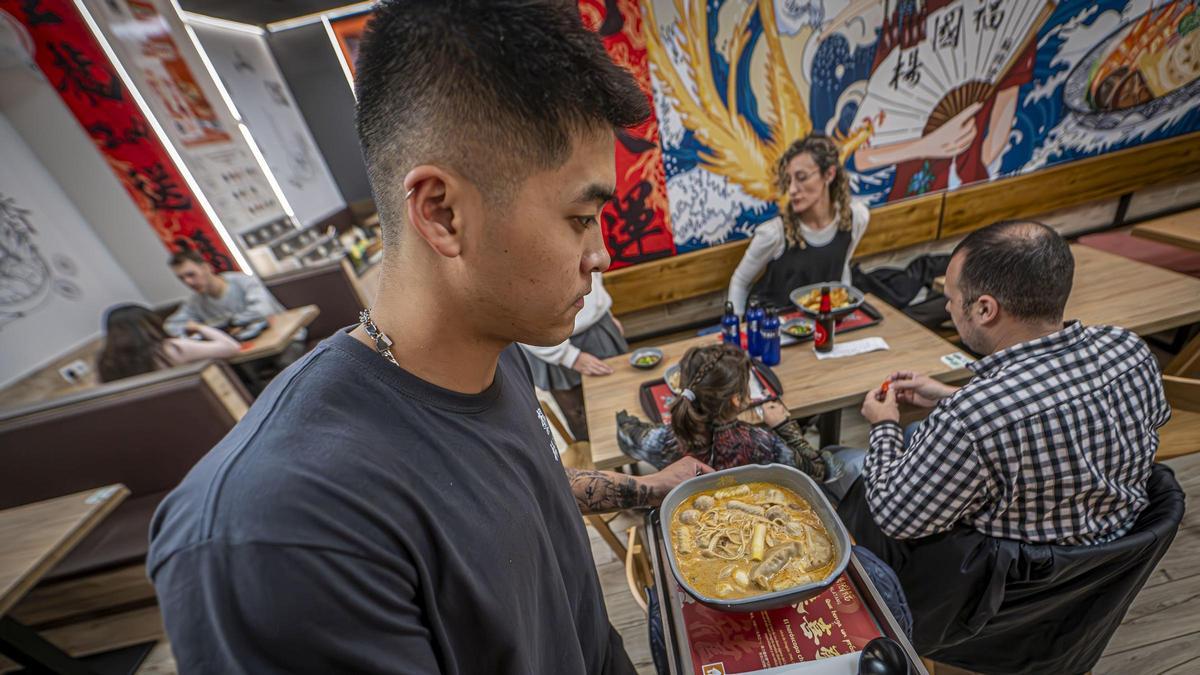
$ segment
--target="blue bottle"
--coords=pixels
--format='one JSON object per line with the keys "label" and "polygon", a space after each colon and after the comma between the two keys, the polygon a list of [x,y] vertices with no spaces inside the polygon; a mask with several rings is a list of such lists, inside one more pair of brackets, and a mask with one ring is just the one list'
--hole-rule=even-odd
{"label": "blue bottle", "polygon": [[741,347],[740,336],[740,321],[736,313],[735,314],[732,302],[726,302],[725,307],[724,314],[721,321],[723,339],[726,344],[730,344],[739,348]]}
{"label": "blue bottle", "polygon": [[780,363],[781,355],[780,351],[781,343],[780,328],[781,324],[776,310],[772,309],[767,311],[760,327],[759,336],[762,351],[761,360],[765,365],[774,366]]}
{"label": "blue bottle", "polygon": [[748,351],[752,357],[761,357],[762,353],[762,346],[759,333],[760,333],[761,323],[765,317],[765,313],[757,299],[751,299],[745,315],[747,340]]}

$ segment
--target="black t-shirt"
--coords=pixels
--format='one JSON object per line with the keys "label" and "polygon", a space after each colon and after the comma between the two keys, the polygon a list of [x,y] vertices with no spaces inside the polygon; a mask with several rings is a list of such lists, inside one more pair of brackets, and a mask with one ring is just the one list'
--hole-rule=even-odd
{"label": "black t-shirt", "polygon": [[393,365],[342,331],[276,378],[241,421],[162,503],[152,523],[149,568],[180,673],[633,673],[633,668],[608,620],[585,528],[533,392],[526,364],[514,345],[502,354],[493,385],[479,395],[463,395],[434,386]]}

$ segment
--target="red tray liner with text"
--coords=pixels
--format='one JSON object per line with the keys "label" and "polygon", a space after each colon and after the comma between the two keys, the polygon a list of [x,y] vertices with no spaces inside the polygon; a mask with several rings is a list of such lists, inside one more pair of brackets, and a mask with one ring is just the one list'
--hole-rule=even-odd
{"label": "red tray liner with text", "polygon": [[771,610],[742,613],[731,613],[709,608],[696,601],[677,585],[684,623],[696,675],[717,672],[729,674],[744,673],[858,652],[871,640],[882,635],[871,613],[847,575],[843,573],[827,590],[803,603]]}
{"label": "red tray liner with text", "polygon": [[[870,305],[863,305],[841,318],[835,322],[835,335],[876,324],[881,320],[881,316]],[[781,324],[796,318],[811,318],[802,312],[796,311],[780,316]]]}
{"label": "red tray liner with text", "polygon": [[[882,315],[872,305],[864,304],[835,322],[835,334],[843,333],[877,324],[882,320]],[[813,319],[801,311],[797,310],[779,316],[781,324],[796,318]],[[720,340],[721,325],[716,325],[704,329],[698,334],[702,335],[715,335]],[[747,336],[743,330],[740,336],[742,349],[747,349]],[[800,341],[812,340],[811,336],[797,340]]]}

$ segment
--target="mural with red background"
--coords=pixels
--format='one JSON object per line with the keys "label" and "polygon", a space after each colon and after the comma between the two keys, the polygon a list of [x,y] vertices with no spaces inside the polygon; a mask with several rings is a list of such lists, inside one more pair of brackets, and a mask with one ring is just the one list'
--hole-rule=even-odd
{"label": "mural with red background", "polygon": [[235,260],[137,105],[75,7],[70,0],[0,0],[0,10],[8,14],[31,38],[32,57],[68,108],[92,140],[118,179],[169,251],[190,248],[198,251],[219,271],[238,270]]}

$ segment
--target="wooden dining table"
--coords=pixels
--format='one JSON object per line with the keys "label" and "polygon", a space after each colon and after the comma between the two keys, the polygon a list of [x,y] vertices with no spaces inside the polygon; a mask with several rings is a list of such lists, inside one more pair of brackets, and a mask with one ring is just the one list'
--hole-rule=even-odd
{"label": "wooden dining table", "polygon": [[130,493],[125,486],[117,484],[0,511],[0,654],[36,671],[68,674],[92,672],[85,664],[68,656],[7,614],[40,580],[101,522],[117,508]]}
{"label": "wooden dining table", "polygon": [[[781,364],[772,367],[783,387],[782,400],[794,417],[806,417],[835,411],[861,402],[867,392],[876,388],[896,370],[913,370],[946,382],[960,382],[970,377],[968,369],[949,365],[941,359],[956,354],[962,355],[960,349],[876,297],[868,295],[866,301],[883,316],[878,324],[837,336],[839,343],[877,336],[887,342],[889,349],[840,358],[817,360],[810,341],[782,348]],[[656,367],[648,370],[635,369],[630,364],[628,355],[615,356],[605,361],[615,372],[607,376],[583,376],[583,390],[593,460],[597,469],[609,469],[633,463],[619,448],[616,435],[616,412],[624,410],[645,418],[638,396],[641,383],[663,378],[666,368],[678,362],[689,348],[720,341],[717,333],[660,345],[665,357]]]}
{"label": "wooden dining table", "polygon": [[1064,316],[1066,320],[1079,320],[1085,325],[1113,325],[1123,327],[1142,335],[1168,330],[1200,321],[1200,279],[1080,244],[1071,245],[1075,260],[1075,272],[1072,290],[1068,300]]}
{"label": "wooden dining table", "polygon": [[319,316],[321,310],[315,305],[306,305],[266,317],[269,326],[257,337],[242,343],[240,353],[227,359],[231,364],[238,364],[279,355],[290,345],[299,331],[305,328]]}
{"label": "wooden dining table", "polygon": [[1200,251],[1200,208],[1152,220],[1135,226],[1132,231],[1132,235],[1194,250]]}

